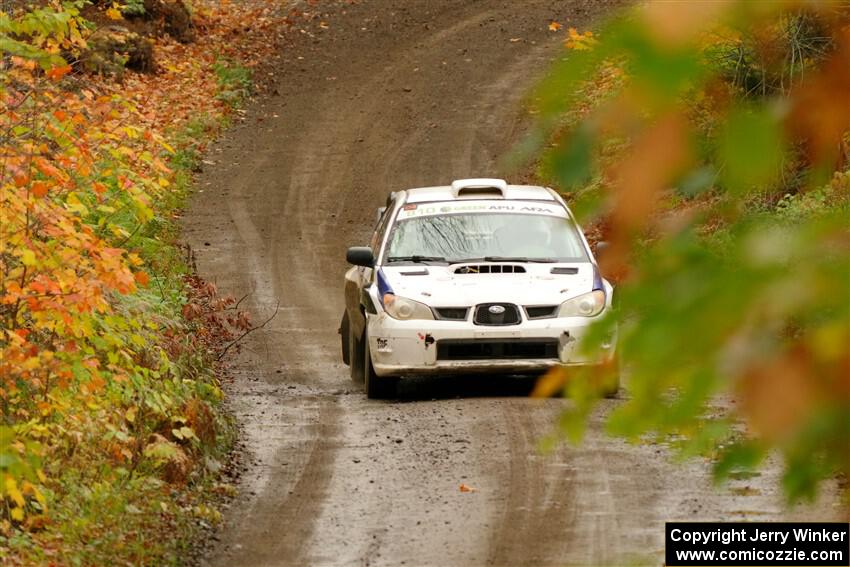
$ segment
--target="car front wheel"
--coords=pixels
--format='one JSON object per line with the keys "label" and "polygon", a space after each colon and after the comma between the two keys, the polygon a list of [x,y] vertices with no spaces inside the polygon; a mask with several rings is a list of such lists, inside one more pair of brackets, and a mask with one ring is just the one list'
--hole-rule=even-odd
{"label": "car front wheel", "polygon": [[366,394],[369,399],[385,399],[394,397],[397,392],[398,377],[381,377],[376,374],[372,363],[370,351],[370,345],[368,337],[368,331],[363,335],[363,364]]}
{"label": "car front wheel", "polygon": [[346,335],[345,340],[347,340],[350,376],[354,383],[364,383],[364,375],[363,348],[362,341],[355,336],[350,324],[347,324]]}
{"label": "car front wheel", "polygon": [[620,368],[619,355],[615,354],[613,360],[606,364],[600,367],[603,377],[603,395],[607,398],[612,399],[617,397],[621,387],[620,374],[621,372]]}

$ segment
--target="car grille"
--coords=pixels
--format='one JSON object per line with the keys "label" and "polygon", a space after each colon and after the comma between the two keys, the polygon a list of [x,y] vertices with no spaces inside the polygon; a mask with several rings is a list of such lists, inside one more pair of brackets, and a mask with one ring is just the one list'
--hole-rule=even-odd
{"label": "car grille", "polygon": [[435,309],[437,318],[441,320],[449,320],[462,321],[466,320],[469,309],[468,307],[440,307]]}
{"label": "car grille", "polygon": [[522,265],[500,264],[481,264],[479,265],[464,265],[459,267],[454,270],[454,274],[482,274],[505,273],[526,273],[526,269]]}
{"label": "car grille", "polygon": [[500,359],[558,359],[558,348],[559,344],[557,340],[535,339],[512,339],[492,340],[470,339],[450,339],[437,341],[437,360],[477,360]]}
{"label": "car grille", "polygon": [[547,306],[525,306],[526,313],[529,319],[542,319],[555,317],[559,306],[557,305],[551,305]]}
{"label": "car grille", "polygon": [[[478,325],[496,326],[513,325],[520,323],[520,317],[519,310],[516,305],[508,303],[486,303],[477,305],[475,309],[474,323]],[[502,312],[492,312],[500,310]]]}

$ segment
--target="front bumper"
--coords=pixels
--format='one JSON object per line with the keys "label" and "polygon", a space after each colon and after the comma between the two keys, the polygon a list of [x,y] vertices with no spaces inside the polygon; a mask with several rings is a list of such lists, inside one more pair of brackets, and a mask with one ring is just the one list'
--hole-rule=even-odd
{"label": "front bumper", "polygon": [[[614,338],[594,357],[579,352],[578,344],[593,320],[581,317],[523,320],[521,324],[508,326],[478,326],[469,322],[430,320],[402,321],[390,317],[384,312],[369,316],[368,323],[369,344],[373,367],[378,376],[393,376],[493,372],[514,372],[518,373],[542,371],[557,365],[594,365],[608,361],[614,354]],[[488,351],[496,351],[496,355],[489,357]],[[465,348],[483,346],[491,348]]]}

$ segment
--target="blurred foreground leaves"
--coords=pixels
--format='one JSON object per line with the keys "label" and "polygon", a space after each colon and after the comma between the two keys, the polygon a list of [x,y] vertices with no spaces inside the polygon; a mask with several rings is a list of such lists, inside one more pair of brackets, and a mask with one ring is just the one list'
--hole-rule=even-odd
{"label": "blurred foreground leaves", "polygon": [[[850,215],[847,165],[850,124],[850,10],[835,3],[741,2],[721,3],[652,3],[621,13],[593,35],[594,43],[576,51],[572,36],[565,41],[571,49],[541,84],[533,100],[539,127],[522,151],[539,159],[541,178],[564,191],[591,234],[610,243],[599,259],[604,276],[616,282],[617,317],[599,323],[584,347],[605,341],[614,325],[619,325],[621,358],[628,377],[629,399],[609,416],[610,431],[637,440],[651,434],[673,441],[687,455],[706,454],[715,458],[717,478],[758,466],[774,448],[786,459],[785,489],[789,499],[814,496],[819,481],[850,470]],[[566,375],[564,390],[576,400],[576,407],[562,418],[562,429],[577,439],[598,395],[592,372]]]}

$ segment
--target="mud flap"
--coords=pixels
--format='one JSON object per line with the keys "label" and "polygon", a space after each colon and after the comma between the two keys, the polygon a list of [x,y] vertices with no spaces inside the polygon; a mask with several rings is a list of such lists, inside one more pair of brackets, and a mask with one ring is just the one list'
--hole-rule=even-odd
{"label": "mud flap", "polygon": [[342,357],[344,364],[351,366],[350,365],[349,338],[349,322],[348,313],[344,311],[338,332],[340,334]]}

